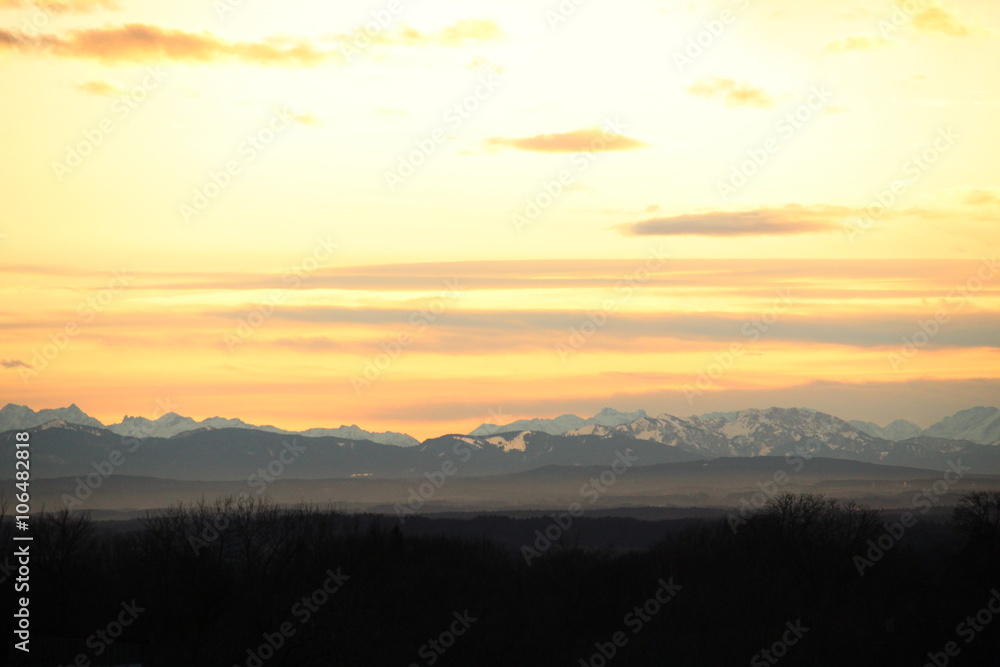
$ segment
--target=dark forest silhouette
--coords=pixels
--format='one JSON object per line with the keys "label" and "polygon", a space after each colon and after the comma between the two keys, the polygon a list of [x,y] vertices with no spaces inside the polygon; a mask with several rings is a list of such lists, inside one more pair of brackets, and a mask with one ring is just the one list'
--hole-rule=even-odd
{"label": "dark forest silhouette", "polygon": [[[924,665],[951,640],[961,649],[947,664],[986,665],[1000,655],[1000,615],[969,640],[955,628],[985,606],[1000,583],[1000,490],[965,495],[946,524],[921,520],[860,574],[856,563],[886,531],[882,512],[816,495],[780,495],[735,530],[726,520],[685,520],[647,549],[583,548],[567,538],[528,565],[518,550],[492,540],[455,535],[405,534],[394,517],[350,514],[307,506],[283,509],[267,501],[227,498],[149,515],[138,526],[92,522],[87,515],[60,511],[33,518],[33,663],[38,665],[109,664],[101,660],[141,660],[145,666],[320,665],[601,665],[600,651],[615,652],[608,665]],[[626,617],[670,582],[680,589],[642,623]],[[796,623],[809,630],[772,660],[761,656]],[[129,621],[111,644],[94,637],[117,619]],[[3,523],[3,562],[10,562],[10,520]],[[523,519],[527,536],[548,521]],[[14,596],[9,580],[2,589],[12,609]],[[471,519],[488,527],[497,517]],[[618,631],[628,644],[612,647]]]}

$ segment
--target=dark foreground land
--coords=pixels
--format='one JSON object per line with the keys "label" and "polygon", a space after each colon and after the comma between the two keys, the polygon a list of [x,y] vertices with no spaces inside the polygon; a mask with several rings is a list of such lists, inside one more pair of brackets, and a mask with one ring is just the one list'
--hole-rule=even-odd
{"label": "dark foreground land", "polygon": [[[40,665],[246,666],[579,665],[994,665],[1000,655],[1000,492],[968,494],[952,512],[879,511],[814,495],[781,495],[756,514],[703,514],[691,518],[654,520],[570,514],[433,518],[352,514],[234,499],[177,508],[141,520],[93,522],[86,515],[66,512],[33,517],[30,658],[11,650],[9,664]],[[3,523],[3,609],[16,609],[10,522]],[[5,613],[3,635],[11,646],[15,619]]]}

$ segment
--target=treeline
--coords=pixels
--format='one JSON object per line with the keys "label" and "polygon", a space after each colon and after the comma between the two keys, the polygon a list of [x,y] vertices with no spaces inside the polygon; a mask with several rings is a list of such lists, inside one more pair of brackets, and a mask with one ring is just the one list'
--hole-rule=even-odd
{"label": "treeline", "polygon": [[[233,666],[584,665],[994,665],[1000,644],[1000,490],[965,495],[945,526],[916,516],[885,519],[879,511],[814,495],[781,495],[751,517],[693,521],[644,550],[575,547],[571,529],[550,532],[556,539],[516,550],[484,538],[404,534],[394,517],[350,514],[312,507],[282,508],[258,499],[226,498],[147,516],[139,528],[120,530],[68,511],[32,516],[31,655],[10,652],[10,664],[55,665]],[[4,609],[15,609],[13,551],[9,520],[2,523]],[[4,614],[5,636],[13,644],[13,618]]]}

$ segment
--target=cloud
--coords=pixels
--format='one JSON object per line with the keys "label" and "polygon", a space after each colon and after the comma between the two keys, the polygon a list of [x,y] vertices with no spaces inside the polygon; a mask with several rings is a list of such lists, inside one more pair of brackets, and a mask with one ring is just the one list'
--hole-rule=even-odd
{"label": "cloud", "polygon": [[1,29],[0,30],[0,49],[6,48],[9,49],[18,49],[24,40],[23,38],[11,32]]}
{"label": "cloud", "polygon": [[307,42],[288,43],[287,40],[271,39],[260,42],[232,42],[224,40],[206,31],[197,33],[145,24],[131,23],[126,25],[71,31],[64,36],[44,35],[34,37],[22,36],[0,29],[0,45],[29,48],[61,57],[95,59],[108,64],[120,63],[181,62],[187,63],[238,62],[272,66],[311,67],[332,59],[342,59],[341,53],[320,50]]}
{"label": "cloud", "polygon": [[115,85],[101,81],[89,81],[77,85],[77,89],[89,94],[99,96],[113,96],[121,92]]}
{"label": "cloud", "polygon": [[[548,350],[550,343],[546,340],[540,340],[529,332],[514,330],[499,332],[481,330],[471,337],[466,329],[437,327],[421,334],[419,348],[423,353],[452,355],[471,354],[490,354],[502,349],[506,352]],[[370,340],[364,339],[341,340],[329,337],[304,337],[251,340],[247,344],[259,347],[272,347],[299,353],[339,353],[363,356],[380,351],[379,347]],[[228,349],[224,341],[219,341],[218,349]],[[628,349],[628,342],[619,346],[624,350]]]}
{"label": "cloud", "polygon": [[565,132],[545,134],[518,138],[494,137],[486,140],[486,145],[493,147],[507,147],[524,151],[558,153],[623,151],[647,147],[647,143],[598,127]]}
{"label": "cloud", "polygon": [[796,204],[777,208],[730,212],[719,211],[651,219],[619,226],[624,234],[635,236],[666,236],[687,235],[724,237],[801,234],[833,231],[840,229],[839,221],[852,215],[853,211],[845,207],[819,205],[808,207]]}
{"label": "cloud", "polygon": [[489,70],[499,74],[503,74],[505,68],[502,64],[495,63],[484,58],[477,56],[473,60],[466,68],[470,69],[474,71]]}
{"label": "cloud", "polygon": [[[435,324],[433,334],[421,337],[421,352],[447,354],[463,351],[480,352],[484,336],[494,349],[551,349],[553,338],[587,320],[588,312],[583,310],[464,310],[456,308]],[[918,309],[902,312],[881,311],[868,313],[844,312],[817,313],[815,300],[831,297],[829,293],[799,290],[793,287],[788,312],[781,311],[780,318],[767,332],[768,341],[794,342],[810,345],[835,345],[892,350],[900,348],[900,336],[912,334],[927,317],[926,312]],[[652,313],[615,311],[614,324],[587,342],[588,349],[640,353],[661,349],[664,340],[701,342],[739,340],[747,322],[760,315],[759,303],[755,302],[743,312],[672,312]],[[304,332],[317,326],[335,325],[345,331],[356,326],[385,332],[373,334],[374,340],[388,339],[412,326],[413,309],[403,308],[351,308],[327,306],[289,307],[277,309],[271,317],[277,327],[300,327]],[[939,303],[951,315],[948,323],[925,347],[929,349],[983,348],[1000,350],[1000,342],[994,333],[1000,325],[1000,313],[990,312],[957,314],[953,304]],[[235,320],[245,315],[245,311],[235,309],[203,313],[209,317]],[[764,300],[778,301],[772,294]]]}
{"label": "cloud", "polygon": [[325,36],[326,40],[354,46],[372,44],[391,46],[397,45],[408,46],[459,46],[472,42],[480,42],[493,41],[501,38],[503,33],[495,22],[488,20],[474,19],[476,20],[461,20],[444,28],[436,33],[424,33],[411,27],[402,27],[392,30],[382,30],[374,32],[359,28],[349,33],[338,33]]}
{"label": "cloud", "polygon": [[741,83],[731,79],[716,77],[708,77],[700,80],[688,87],[687,91],[695,96],[713,100],[721,100],[729,107],[743,107],[770,108],[775,106],[776,102],[766,91],[758,87],[753,87],[746,83]]}
{"label": "cloud", "polygon": [[[296,351],[317,352],[323,352],[346,349],[349,346],[343,342],[327,337],[318,337],[280,338],[267,342],[266,344],[289,349]],[[361,342],[356,343],[360,346]]]}
{"label": "cloud", "polygon": [[120,6],[117,0],[0,0],[0,9],[10,9],[34,6],[52,14],[67,13],[87,13],[102,9],[117,10]]}
{"label": "cloud", "polygon": [[30,368],[32,367],[20,360],[0,360],[0,366],[8,369],[19,368]]}
{"label": "cloud", "polygon": [[293,114],[292,119],[293,121],[303,125],[314,126],[322,125],[322,121],[314,115],[307,113],[303,113],[299,114]]}
{"label": "cloud", "polygon": [[[613,288],[623,276],[632,274],[644,261],[640,259],[541,259],[448,261],[344,266],[319,269],[300,285],[297,290],[333,289],[382,294],[393,291],[439,293],[449,280],[457,280],[463,290]],[[964,283],[971,273],[968,260],[914,259],[671,259],[652,277],[647,285],[723,290],[730,294],[749,294],[751,289],[764,290],[778,289],[789,278],[828,286],[849,276],[852,283],[867,284],[865,294],[871,294],[872,285],[885,283],[932,291],[948,285]],[[269,291],[283,286],[282,272],[147,272],[137,272],[137,279],[146,289],[169,292],[230,291],[235,294],[260,290]],[[106,284],[106,272],[39,265],[0,265],[0,281],[11,283],[55,275],[98,289]],[[846,298],[857,296],[847,286],[839,296]],[[59,325],[58,319],[37,326]]]}
{"label": "cloud", "polygon": [[912,23],[915,28],[921,31],[931,33],[939,33],[951,36],[962,37],[973,34],[973,29],[963,23],[955,16],[940,6],[933,6],[919,12],[913,16]]}
{"label": "cloud", "polygon": [[435,42],[447,45],[459,45],[471,41],[491,41],[501,38],[502,32],[497,24],[489,20],[461,20],[456,23],[446,27],[433,38]]}
{"label": "cloud", "polygon": [[[140,23],[130,23],[125,25],[77,30],[58,35],[54,34],[31,36],[0,29],[0,48],[24,48],[61,57],[95,59],[107,64],[124,63],[175,62],[190,63],[237,62],[268,66],[313,67],[328,61],[344,62],[345,56],[340,49],[325,50],[308,40],[275,37],[253,42],[234,42],[223,39],[207,31],[195,32]],[[359,29],[352,33],[327,36],[326,41],[353,43],[363,36],[365,43],[411,46],[433,45],[458,46],[466,43],[498,39],[502,34],[498,26],[490,20],[462,20],[430,35],[406,26],[393,31],[381,31],[371,35]],[[77,3],[79,12],[84,7],[114,7],[114,3],[91,0]],[[10,6],[21,6],[20,0],[0,0]]]}
{"label": "cloud", "polygon": [[988,206],[996,204],[1000,204],[1000,196],[995,192],[987,190],[977,189],[971,191],[966,195],[964,200],[967,204],[975,206]]}
{"label": "cloud", "polygon": [[[938,33],[956,37],[970,36],[980,31],[963,23],[960,19],[938,4],[926,0],[918,4],[930,5],[914,13],[909,6],[913,0],[896,0],[897,13],[901,11],[910,17],[910,23],[916,30],[927,33]],[[871,50],[882,48],[891,44],[891,40],[884,36],[860,35],[847,37],[827,43],[823,50],[828,53],[841,53],[850,51]]]}
{"label": "cloud", "polygon": [[884,47],[890,43],[888,39],[880,36],[851,36],[830,42],[822,50],[829,53],[839,53],[858,50],[872,50]]}

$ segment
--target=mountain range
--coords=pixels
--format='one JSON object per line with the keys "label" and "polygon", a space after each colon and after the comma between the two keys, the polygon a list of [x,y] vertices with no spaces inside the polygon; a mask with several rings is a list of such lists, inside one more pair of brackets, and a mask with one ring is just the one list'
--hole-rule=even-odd
{"label": "mountain range", "polygon": [[[664,414],[651,419],[644,410],[627,413],[619,412],[611,408],[604,408],[601,412],[588,420],[569,413],[553,419],[541,419],[519,420],[504,425],[482,424],[469,435],[489,435],[517,430],[541,431],[558,435],[580,432],[587,426],[599,426],[625,429],[634,432],[650,424],[649,420],[670,421],[683,430],[688,427],[703,428],[707,425],[713,428],[732,431],[745,417],[765,411],[753,410],[708,413],[684,419]],[[883,427],[872,422],[853,420],[845,422],[860,431],[873,437],[893,441],[900,441],[922,436],[970,441],[979,444],[992,444],[1000,442],[1000,408],[981,406],[960,411],[924,429],[909,421],[898,419]],[[819,412],[808,408],[798,408],[803,412]],[[731,422],[737,425],[723,426]]]}
{"label": "mountain range", "polygon": [[101,428],[122,436],[168,438],[198,429],[212,429],[235,428],[264,431],[287,435],[300,435],[306,437],[331,437],[364,440],[405,447],[419,444],[418,440],[406,434],[391,432],[372,432],[364,430],[355,425],[332,428],[314,428],[297,432],[289,431],[272,426],[256,426],[237,419],[214,417],[199,421],[170,412],[154,420],[126,415],[119,424],[105,425],[96,419],[87,415],[75,403],[66,408],[43,409],[36,412],[25,406],[9,404],[0,410],[0,432],[17,429],[29,429],[54,420],[63,420],[68,423]]}
{"label": "mountain range", "polygon": [[552,419],[536,418],[516,421],[504,425],[482,424],[469,434],[473,436],[484,436],[513,431],[531,431],[548,433],[554,435],[560,435],[587,425],[617,426],[629,423],[647,416],[646,412],[642,409],[628,413],[620,412],[612,408],[606,407],[593,417],[585,419],[572,414],[566,414]]}
{"label": "mountain range", "polygon": [[[796,457],[838,459],[942,471],[958,458],[975,473],[1000,474],[1000,445],[981,443],[995,432],[997,408],[976,408],[959,412],[916,436],[897,441],[873,435],[835,416],[809,409],[785,408],[754,409],[681,418],[668,415],[653,417],[607,410],[560,435],[540,430],[507,430],[510,424],[489,435],[448,434],[405,447],[364,438],[322,434],[321,428],[293,434],[267,428],[225,425],[221,428],[170,414],[151,423],[128,419],[107,428],[72,405],[62,413],[86,423],[73,423],[63,418],[51,419],[57,411],[28,413],[9,406],[0,412],[0,428],[8,429],[12,417],[50,418],[42,424],[14,428],[32,430],[32,478],[61,477],[92,474],[118,451],[128,474],[183,480],[247,480],[270,468],[272,475],[292,479],[439,477],[518,473],[548,466],[608,466],[622,455],[638,466],[727,458]],[[5,462],[3,470],[14,470],[15,430],[0,432],[0,456]],[[973,436],[979,441],[927,434],[952,432]],[[149,435],[150,423],[166,435]],[[621,414],[642,416],[626,422]]]}
{"label": "mountain range", "polygon": [[[331,428],[312,428],[302,431],[290,431],[267,425],[257,426],[236,418],[213,417],[199,421],[170,412],[154,420],[126,415],[120,423],[107,425],[88,415],[74,404],[66,408],[33,410],[25,406],[9,404],[0,410],[0,431],[32,428],[57,419],[73,424],[102,428],[122,436],[169,438],[192,430],[236,428],[307,437],[329,437],[368,441],[405,447],[418,445],[421,441],[405,433],[368,431],[354,425]],[[632,434],[663,429],[666,423],[672,424],[676,436],[703,441],[708,452],[713,441],[720,455],[726,455],[727,442],[759,414],[768,411],[754,410],[709,413],[684,419],[665,414],[652,418],[642,409],[624,413],[607,407],[592,417],[585,419],[573,414],[565,414],[555,418],[524,419],[500,425],[484,423],[469,433],[470,436],[489,436],[502,433],[526,431],[559,435],[599,434],[615,428]],[[980,406],[960,411],[924,429],[909,421],[898,419],[883,427],[871,422],[855,420],[843,422],[872,437],[897,442],[921,436],[966,441],[986,445],[1000,442],[1000,408]],[[799,412],[823,414],[809,408],[798,408]],[[668,437],[669,427],[660,437]]]}

